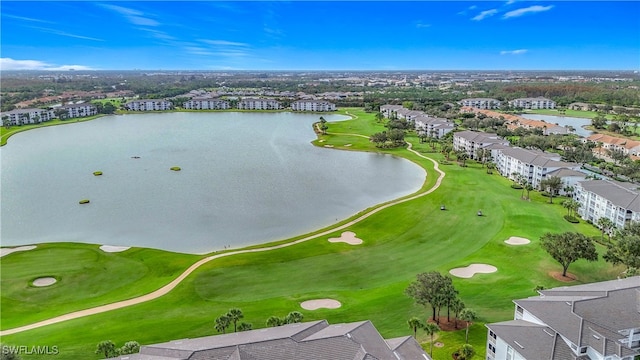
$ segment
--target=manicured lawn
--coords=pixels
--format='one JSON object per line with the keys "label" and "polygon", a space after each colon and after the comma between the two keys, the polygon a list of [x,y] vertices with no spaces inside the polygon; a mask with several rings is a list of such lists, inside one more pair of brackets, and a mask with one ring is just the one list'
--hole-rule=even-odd
{"label": "manicured lawn", "polygon": [[[531,201],[520,200],[520,191],[509,188],[511,182],[496,174],[490,175],[478,164],[471,162],[464,169],[455,163],[440,166],[447,173],[440,188],[431,194],[383,210],[348,229],[365,241],[363,245],[330,244],[326,239],[340,235],[340,231],[293,246],[267,252],[237,255],[208,262],[169,294],[156,300],[127,308],[61,323],[5,337],[2,342],[19,345],[57,345],[61,352],[57,359],[98,358],[93,352],[98,341],[110,339],[120,346],[126,341],[135,340],[143,344],[215,334],[213,320],[233,307],[240,307],[246,316],[243,320],[260,329],[270,315],[283,316],[293,310],[302,311],[306,320],[327,319],[331,324],[370,319],[386,338],[412,334],[405,322],[412,316],[427,317],[430,312],[403,294],[417,273],[435,270],[446,273],[453,268],[474,263],[486,263],[498,267],[497,273],[477,275],[469,279],[454,278],[454,283],[466,305],[476,310],[481,318],[472,326],[470,337],[479,357],[483,358],[486,335],[485,323],[513,318],[513,299],[535,295],[534,289],[538,284],[548,288],[568,284],[555,281],[547,273],[562,269],[538,245],[538,239],[545,232],[578,231],[597,236],[599,231],[586,223],[570,224],[561,217],[565,212],[558,198],[550,205],[547,199],[534,192]],[[110,301],[155,289],[198,257],[165,253],[163,260],[155,250],[128,257],[127,252],[107,255],[92,252],[90,245],[51,244],[46,246],[57,258],[72,259],[68,261],[47,260],[50,266],[39,268],[38,259],[44,257],[35,250],[9,256],[2,259],[2,329],[29,322],[22,319],[30,312],[25,308],[40,308],[42,312],[55,313],[61,305],[68,309]],[[348,149],[370,151],[377,150],[367,139],[341,133],[369,135],[385,129],[371,115],[355,109],[348,109],[359,119],[329,124],[329,135],[321,136],[324,145],[342,146],[352,144]],[[24,295],[27,280],[42,273],[66,278],[65,272],[78,272],[82,267],[85,278],[62,291],[53,286],[32,297]],[[579,261],[568,269],[580,279],[572,284],[612,279],[619,272],[601,259],[594,263]],[[434,349],[434,359],[450,359],[450,353],[464,343],[464,330],[438,334],[445,347]],[[309,311],[300,308],[301,301],[318,298],[335,298],[343,304],[340,309]],[[437,177],[431,162],[402,149],[384,151],[405,157],[429,171],[425,188],[429,188]],[[411,136],[415,150],[441,160],[441,156]],[[511,235],[532,239],[529,245],[511,246],[504,243]],[[80,284],[98,280],[93,298]],[[172,271],[160,274],[163,261],[172,261]],[[23,267],[42,269],[14,276]],[[70,271],[68,262],[77,262],[77,268]],[[447,210],[441,212],[439,204],[446,204]],[[476,216],[477,209],[482,209],[484,216]],[[145,266],[149,273],[138,275]]]}
{"label": "manicured lawn", "polygon": [[78,122],[87,121],[95,119],[104,115],[97,115],[93,116],[63,120],[56,119],[38,124],[31,124],[19,126],[12,126],[8,128],[2,127],[0,125],[0,146],[6,145],[8,139],[13,135],[20,132],[42,127],[51,126],[70,124]]}

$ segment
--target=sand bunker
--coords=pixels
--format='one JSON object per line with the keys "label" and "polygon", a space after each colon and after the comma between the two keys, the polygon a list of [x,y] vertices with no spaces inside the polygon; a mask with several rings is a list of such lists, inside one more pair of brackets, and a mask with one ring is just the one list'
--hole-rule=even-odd
{"label": "sand bunker", "polygon": [[522,245],[529,244],[530,242],[530,240],[525,238],[519,237],[513,237],[513,236],[504,242],[510,245]]}
{"label": "sand bunker", "polygon": [[41,277],[43,278],[38,278],[36,279],[32,282],[33,286],[40,287],[44,287],[52,285],[56,283],[57,281],[55,278],[51,277]]}
{"label": "sand bunker", "polygon": [[328,148],[332,148],[335,146],[331,145],[324,145],[324,147]]}
{"label": "sand bunker", "polygon": [[353,145],[351,144],[346,144],[343,146],[347,147],[351,147]]}
{"label": "sand bunker", "polygon": [[497,271],[497,268],[494,266],[486,264],[470,264],[469,266],[461,268],[455,268],[450,270],[449,273],[457,277],[464,278],[469,278],[473,277],[477,273],[492,273]]}
{"label": "sand bunker", "polygon": [[0,257],[2,257],[10,254],[14,252],[31,250],[36,248],[36,246],[34,245],[30,245],[26,246],[22,246],[13,248],[0,248]]}
{"label": "sand bunker", "polygon": [[115,246],[107,245],[103,245],[99,247],[102,251],[111,253],[118,252],[126,251],[126,250],[130,249],[130,247],[124,246]]}
{"label": "sand bunker", "polygon": [[300,304],[303,309],[310,310],[316,310],[321,308],[334,309],[342,307],[339,301],[331,299],[317,299],[315,300],[311,300],[305,301]]}
{"label": "sand bunker", "polygon": [[343,242],[352,245],[359,245],[363,243],[363,240],[356,237],[356,233],[348,231],[342,233],[340,238],[329,238],[328,241],[334,243],[339,242]]}

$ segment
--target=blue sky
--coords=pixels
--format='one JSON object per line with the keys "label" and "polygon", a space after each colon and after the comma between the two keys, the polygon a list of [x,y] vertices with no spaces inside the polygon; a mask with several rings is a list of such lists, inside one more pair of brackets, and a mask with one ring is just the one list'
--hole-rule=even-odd
{"label": "blue sky", "polygon": [[640,1],[446,1],[349,1],[233,1],[159,1],[36,1],[3,1],[0,5],[0,69],[18,69],[175,70],[447,70],[545,70],[558,69],[581,70],[593,69],[640,70]]}

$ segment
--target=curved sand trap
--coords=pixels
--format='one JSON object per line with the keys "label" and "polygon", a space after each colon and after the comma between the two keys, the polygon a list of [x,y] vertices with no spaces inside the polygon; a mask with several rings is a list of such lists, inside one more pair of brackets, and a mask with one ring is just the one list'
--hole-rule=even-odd
{"label": "curved sand trap", "polygon": [[300,304],[303,309],[310,310],[316,310],[321,308],[334,309],[341,307],[341,303],[339,301],[331,299],[317,299],[315,300],[311,300],[305,301]]}
{"label": "curved sand trap", "polygon": [[462,278],[469,278],[473,277],[477,273],[492,273],[497,271],[497,268],[494,266],[486,264],[470,264],[469,266],[461,268],[455,268],[450,270],[449,273],[457,277]]}
{"label": "curved sand trap", "polygon": [[34,245],[30,245],[26,246],[22,246],[13,248],[0,248],[0,257],[2,257],[10,254],[14,252],[31,250],[36,248],[36,246]]}
{"label": "curved sand trap", "polygon": [[356,237],[354,232],[348,231],[342,233],[340,238],[329,238],[328,241],[334,243],[339,242],[343,242],[352,245],[359,245],[363,243],[363,240]]}
{"label": "curved sand trap", "polygon": [[99,247],[102,251],[111,253],[118,252],[126,251],[126,250],[130,249],[130,247],[124,246],[117,246],[107,245],[103,245]]}
{"label": "curved sand trap", "polygon": [[525,238],[519,237],[513,237],[513,236],[504,242],[510,245],[525,245],[530,243],[530,240]]}
{"label": "curved sand trap", "polygon": [[55,278],[51,277],[41,277],[43,278],[38,278],[32,281],[33,286],[40,287],[44,287],[52,285],[56,283],[57,281]]}
{"label": "curved sand trap", "polygon": [[328,148],[332,148],[335,146],[333,145],[324,145],[324,147]]}
{"label": "curved sand trap", "polygon": [[343,146],[347,147],[351,147],[353,145],[351,144],[346,144]]}

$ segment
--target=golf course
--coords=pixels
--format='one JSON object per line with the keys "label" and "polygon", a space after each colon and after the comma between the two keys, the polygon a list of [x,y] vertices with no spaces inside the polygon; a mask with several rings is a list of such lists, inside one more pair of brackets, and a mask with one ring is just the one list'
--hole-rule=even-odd
{"label": "golf course", "polygon": [[[266,327],[266,320],[273,315],[282,317],[293,311],[301,311],[305,321],[325,319],[332,324],[370,319],[385,338],[414,335],[406,321],[415,316],[426,322],[431,309],[417,304],[404,291],[418,273],[436,271],[451,277],[462,301],[478,314],[478,320],[471,325],[469,339],[479,359],[484,357],[486,336],[485,323],[513,319],[513,299],[534,296],[536,287],[548,288],[614,279],[622,271],[603,260],[604,247],[596,244],[600,257],[596,262],[577,261],[568,269],[577,279],[567,282],[556,280],[549,274],[563,270],[538,244],[543,233],[580,232],[596,238],[601,232],[586,222],[570,223],[563,218],[566,211],[558,197],[550,204],[549,199],[534,191],[529,202],[521,199],[522,190],[512,189],[510,181],[470,160],[464,168],[453,161],[445,162],[442,154],[410,133],[406,137],[410,148],[378,149],[367,139],[371,134],[386,130],[383,123],[376,121],[375,115],[354,107],[339,111],[354,119],[327,124],[327,134],[319,134],[313,144],[329,151],[358,151],[381,152],[408,159],[427,170],[427,178],[421,189],[412,195],[370,208],[325,229],[272,243],[196,256],[138,247],[112,253],[99,248],[101,244],[59,243],[35,244],[37,248],[11,253],[1,258],[0,331],[4,332],[71,313],[145,296],[169,284],[191,267],[190,271],[167,292],[123,307],[2,336],[2,344],[31,347],[56,346],[59,351],[55,359],[100,359],[95,350],[99,341],[112,340],[118,347],[131,340],[146,344],[218,334],[214,327],[214,319],[232,308],[242,309],[244,322],[251,323],[254,329]],[[435,340],[443,345],[433,348],[433,359],[446,359],[465,342],[464,324],[458,331],[438,331]],[[485,263],[497,269],[465,277],[450,276],[449,270]],[[340,307],[304,310],[300,303],[316,299],[329,299],[339,301]],[[56,282],[47,286],[37,286],[33,280],[52,277]],[[418,339],[428,351],[430,337],[418,330]],[[22,359],[49,359],[52,355],[22,354]],[[514,245],[504,242],[512,237],[527,239],[531,242]],[[336,241],[346,232],[358,241]]]}

